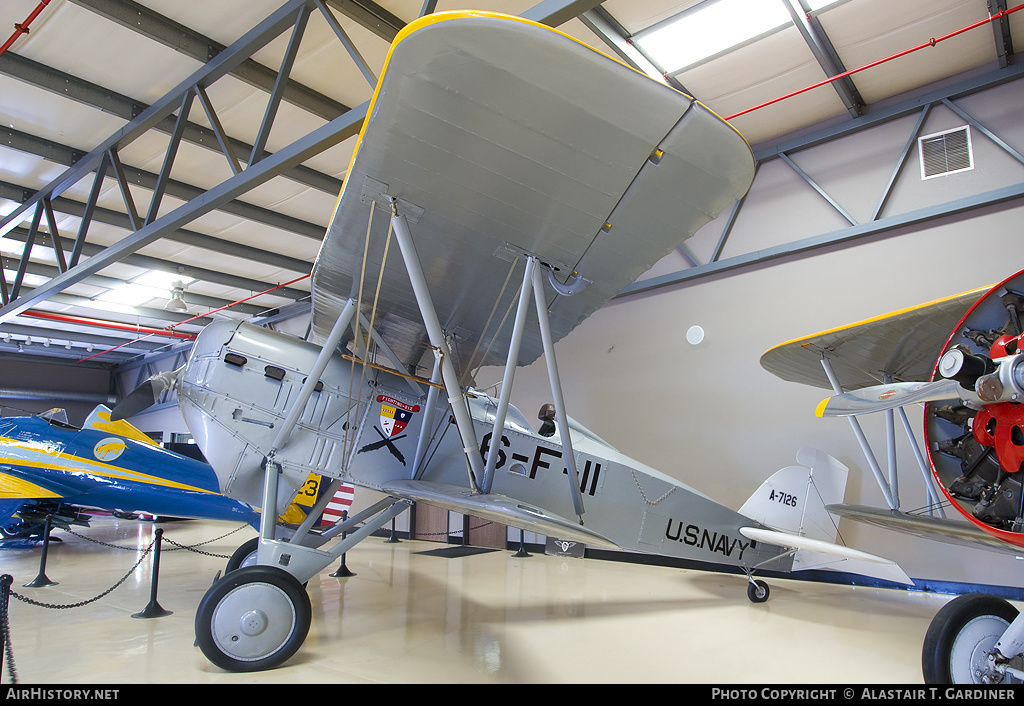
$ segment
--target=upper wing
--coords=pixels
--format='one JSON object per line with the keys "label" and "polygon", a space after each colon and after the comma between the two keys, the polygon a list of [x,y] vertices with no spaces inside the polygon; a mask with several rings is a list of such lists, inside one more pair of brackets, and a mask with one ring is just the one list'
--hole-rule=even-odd
{"label": "upper wing", "polygon": [[831,390],[832,386],[821,364],[822,358],[828,358],[838,380],[847,391],[883,383],[885,374],[891,376],[892,381],[921,381],[930,379],[939,353],[963,314],[990,288],[985,287],[781,344],[763,354],[760,361],[765,369],[783,379]]}
{"label": "upper wing", "polygon": [[[577,271],[593,284],[573,296],[554,297],[549,302],[552,335],[556,341],[744,193],[753,178],[753,159],[748,145],[732,127],[692,99],[551,28],[512,17],[463,12],[432,14],[405,27],[391,48],[342,191],[313,271],[313,328],[320,338],[327,335],[346,299],[361,294],[366,313],[380,288],[372,318],[384,339],[406,365],[415,366],[425,351],[427,338],[396,246],[381,271],[390,227],[385,197],[395,198],[408,220],[441,325],[457,337],[457,371],[505,361],[511,325],[504,314],[515,301],[527,252],[556,269],[561,282]],[[518,364],[529,364],[543,352],[537,326],[527,326]]]}

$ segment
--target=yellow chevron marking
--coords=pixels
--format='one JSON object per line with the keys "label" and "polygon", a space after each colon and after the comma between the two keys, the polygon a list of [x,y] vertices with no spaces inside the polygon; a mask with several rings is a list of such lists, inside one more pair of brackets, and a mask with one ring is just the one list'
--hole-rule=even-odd
{"label": "yellow chevron marking", "polygon": [[91,425],[94,429],[115,434],[126,438],[130,438],[139,441],[155,446],[156,442],[151,438],[123,419],[115,422],[110,422],[110,412],[101,412],[97,414],[104,423],[95,423]]}
{"label": "yellow chevron marking", "polygon": [[62,496],[36,484],[30,482],[6,473],[0,472],[0,499],[27,499],[60,498]]}

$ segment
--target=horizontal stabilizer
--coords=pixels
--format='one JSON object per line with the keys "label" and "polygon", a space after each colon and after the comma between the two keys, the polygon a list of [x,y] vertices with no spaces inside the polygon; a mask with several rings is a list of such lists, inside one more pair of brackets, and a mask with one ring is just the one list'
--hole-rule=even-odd
{"label": "horizontal stabilizer", "polygon": [[[743,527],[738,530],[744,537],[757,541],[812,553],[804,556],[798,554],[794,561],[794,570],[805,570],[815,568],[828,568],[875,577],[907,585],[913,585],[913,581],[892,561],[878,556],[833,543],[802,536],[760,528]],[[827,558],[816,556],[824,554]]]}
{"label": "horizontal stabilizer", "polygon": [[959,399],[962,395],[971,394],[957,382],[952,380],[939,380],[934,382],[909,382],[872,386],[826,398],[817,406],[816,413],[817,417],[831,417],[852,416],[888,410],[906,405],[934,401]]}
{"label": "horizontal stabilizer", "polygon": [[397,480],[383,485],[381,491],[402,499],[436,505],[450,510],[538,533],[554,538],[578,541],[590,546],[613,549],[620,547],[604,536],[589,530],[576,522],[506,496],[492,493],[484,494],[459,486],[423,481]]}
{"label": "horizontal stabilizer", "polygon": [[1017,555],[1021,554],[1020,548],[1003,541],[964,521],[920,515],[910,515],[894,510],[857,505],[836,504],[827,506],[829,511],[844,518],[919,537],[957,545],[984,549]]}

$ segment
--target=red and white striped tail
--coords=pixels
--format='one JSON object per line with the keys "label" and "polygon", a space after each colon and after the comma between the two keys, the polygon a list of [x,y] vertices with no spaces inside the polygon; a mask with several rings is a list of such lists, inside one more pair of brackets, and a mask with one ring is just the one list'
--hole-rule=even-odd
{"label": "red and white striped tail", "polygon": [[354,487],[349,485],[341,485],[324,511],[321,520],[321,525],[330,525],[342,518],[342,512],[348,510],[353,503],[354,495]]}

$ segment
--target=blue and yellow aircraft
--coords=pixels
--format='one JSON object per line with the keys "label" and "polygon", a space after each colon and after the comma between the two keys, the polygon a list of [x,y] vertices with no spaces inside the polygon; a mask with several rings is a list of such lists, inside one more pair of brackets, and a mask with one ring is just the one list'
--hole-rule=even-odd
{"label": "blue and yellow aircraft", "polygon": [[160,516],[240,521],[258,526],[259,513],[249,505],[220,495],[217,478],[209,465],[162,448],[127,421],[110,421],[110,409],[100,404],[90,414],[81,429],[68,424],[64,411],[57,408],[36,416],[0,418],[0,532],[5,538],[28,537],[42,533],[47,515],[57,527],[88,524],[87,507],[121,514],[142,513]]}

